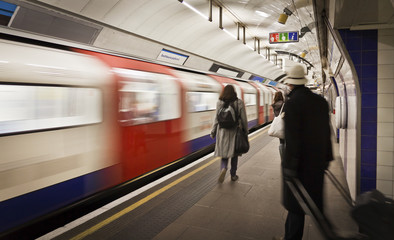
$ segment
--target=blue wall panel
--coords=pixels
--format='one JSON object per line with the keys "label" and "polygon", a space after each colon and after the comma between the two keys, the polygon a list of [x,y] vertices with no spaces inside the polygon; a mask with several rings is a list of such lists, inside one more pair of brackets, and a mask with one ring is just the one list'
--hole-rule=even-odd
{"label": "blue wall panel", "polygon": [[361,140],[360,193],[368,191],[376,188],[376,168],[377,128],[377,40],[378,34],[377,30],[356,31],[344,30],[339,30],[340,33],[355,67],[359,80],[361,92]]}

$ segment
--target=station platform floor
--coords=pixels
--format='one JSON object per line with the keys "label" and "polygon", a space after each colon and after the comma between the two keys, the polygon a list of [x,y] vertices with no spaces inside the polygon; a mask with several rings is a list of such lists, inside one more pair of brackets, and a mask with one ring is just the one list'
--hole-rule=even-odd
{"label": "station platform floor", "polygon": [[[100,209],[65,226],[43,236],[37,239],[54,239],[58,240],[69,239],[113,239],[142,240],[146,239],[165,240],[270,240],[275,236],[284,236],[284,226],[287,213],[281,204],[281,178],[279,148],[279,140],[268,136],[266,127],[249,136],[251,147],[250,151],[239,158],[237,174],[240,178],[236,181],[231,181],[229,171],[223,183],[218,182],[220,167],[220,159],[211,154],[197,161],[186,169],[182,169],[159,181],[151,184]],[[334,225],[335,232],[342,236],[357,232],[357,226],[350,216],[350,207],[330,180],[326,176],[325,183],[325,211],[328,218]],[[316,225],[309,216],[306,216],[304,234],[304,240],[318,240],[323,239]],[[334,141],[334,152],[336,159],[330,164],[330,170],[342,184],[346,186],[342,165],[337,153],[337,146]]]}

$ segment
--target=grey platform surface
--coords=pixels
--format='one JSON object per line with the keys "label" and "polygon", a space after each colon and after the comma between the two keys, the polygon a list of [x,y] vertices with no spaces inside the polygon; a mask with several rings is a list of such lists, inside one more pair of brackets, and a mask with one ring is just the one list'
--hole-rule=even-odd
{"label": "grey platform surface", "polygon": [[[279,140],[268,136],[265,129],[251,138],[251,151],[239,158],[238,172],[239,180],[235,182],[231,181],[228,173],[223,183],[217,183],[219,174],[220,162],[218,158],[211,157],[180,175],[176,176],[114,208],[107,211],[93,219],[53,239],[116,239],[141,240],[145,239],[166,240],[248,240],[271,240],[273,236],[282,236],[287,212],[280,203],[281,193],[281,176],[279,150]],[[346,235],[357,231],[357,227],[349,215],[350,207],[329,180],[325,178],[325,199],[327,215],[340,235]],[[323,239],[313,221],[307,215],[303,240],[318,240]],[[332,161],[330,169],[342,184],[346,186],[340,160]],[[124,210],[128,208],[133,210]]]}

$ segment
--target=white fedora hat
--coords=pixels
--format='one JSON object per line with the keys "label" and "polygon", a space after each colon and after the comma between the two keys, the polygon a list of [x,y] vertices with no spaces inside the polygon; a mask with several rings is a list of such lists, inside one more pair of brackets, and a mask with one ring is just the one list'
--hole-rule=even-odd
{"label": "white fedora hat", "polygon": [[286,83],[296,85],[303,85],[307,83],[309,81],[305,78],[305,74],[304,67],[300,65],[294,65],[288,70],[287,75],[287,76],[284,81]]}

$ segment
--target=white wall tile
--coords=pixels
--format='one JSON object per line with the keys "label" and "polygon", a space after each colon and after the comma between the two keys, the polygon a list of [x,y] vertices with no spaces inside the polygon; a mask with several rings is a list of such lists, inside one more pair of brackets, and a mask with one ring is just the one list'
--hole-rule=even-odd
{"label": "white wall tile", "polygon": [[394,52],[394,28],[390,29],[384,29],[378,30],[378,92],[377,126],[377,180],[377,189],[384,193],[386,196],[394,199],[394,139],[393,135],[394,121]]}
{"label": "white wall tile", "polygon": [[[394,93],[394,79],[378,79],[378,93]],[[394,64],[393,67],[394,69]]]}
{"label": "white wall tile", "polygon": [[381,36],[394,36],[394,28],[390,28],[392,29],[380,29],[378,32],[379,39]]}
{"label": "white wall tile", "polygon": [[377,121],[380,122],[388,122],[393,123],[394,121],[394,108],[378,108],[378,114]]}
{"label": "white wall tile", "polygon": [[394,77],[394,65],[392,64],[379,64],[378,67],[378,76],[379,80],[383,78],[386,79],[393,79]]}
{"label": "white wall tile", "polygon": [[393,176],[393,167],[391,166],[377,166],[377,179],[382,180],[392,180]]}
{"label": "white wall tile", "polygon": [[394,64],[394,50],[379,50],[378,53],[378,64]]}
{"label": "white wall tile", "polygon": [[394,167],[394,152],[392,151],[378,151],[377,154],[377,165],[390,166]]}
{"label": "white wall tile", "polygon": [[382,36],[380,37],[379,38],[378,45],[378,49],[381,50],[394,50],[394,44],[393,37],[391,36]]}
{"label": "white wall tile", "polygon": [[380,151],[393,151],[394,141],[394,137],[377,137],[377,150]]}
{"label": "white wall tile", "polygon": [[378,94],[378,104],[377,102],[378,108],[382,107],[387,108],[393,108],[394,106],[394,94]]}
{"label": "white wall tile", "polygon": [[393,182],[391,181],[377,180],[377,189],[383,193],[383,194],[392,196],[393,194]]}
{"label": "white wall tile", "polygon": [[393,123],[378,123],[377,126],[377,136],[382,137],[393,137],[394,135],[393,133],[394,125]]}

